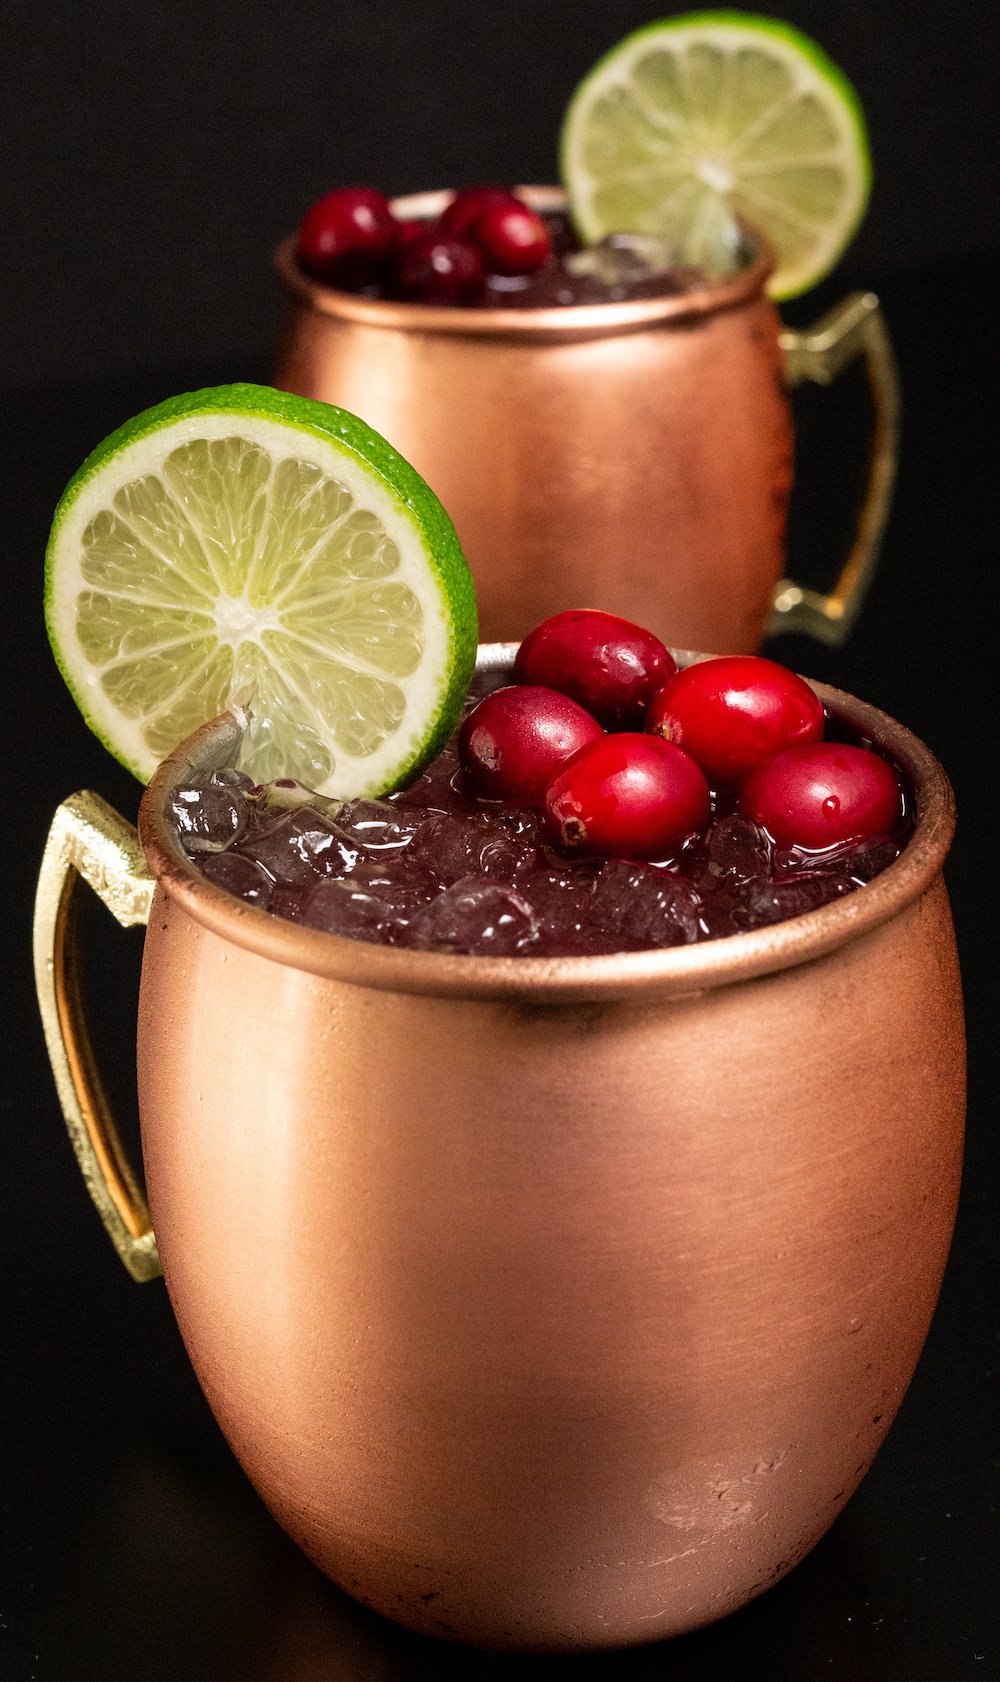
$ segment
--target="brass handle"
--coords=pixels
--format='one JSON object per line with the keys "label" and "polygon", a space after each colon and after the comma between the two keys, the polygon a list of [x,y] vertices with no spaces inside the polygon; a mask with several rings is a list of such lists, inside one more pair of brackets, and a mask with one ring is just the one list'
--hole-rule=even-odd
{"label": "brass handle", "polygon": [[129,1273],[140,1281],[158,1276],[161,1270],[145,1197],[128,1163],[94,1059],[83,1008],[77,948],[73,935],[74,911],[81,877],[98,895],[123,927],[147,923],[154,885],[133,827],[93,793],[80,791],[57,809],[44,850],[38,881],[34,925],[34,953],[36,984],[50,1062],[68,1131],[87,1186],[108,1233]]}
{"label": "brass handle", "polygon": [[860,355],[865,361],[874,410],[874,430],[870,452],[867,485],[852,546],[831,594],[804,588],[787,579],[778,584],[768,625],[768,635],[802,631],[834,646],[844,642],[852,629],[873,576],[890,507],[898,453],[900,398],[895,360],[878,298],[872,293],[852,293],[811,328],[804,331],[785,330],[781,335],[789,386],[807,380],[829,385],[847,364]]}

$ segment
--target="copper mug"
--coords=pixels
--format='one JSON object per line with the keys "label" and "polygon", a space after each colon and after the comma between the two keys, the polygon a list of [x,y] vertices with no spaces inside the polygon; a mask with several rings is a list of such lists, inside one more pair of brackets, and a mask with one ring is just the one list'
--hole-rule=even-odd
{"label": "copper mug", "polygon": [[[163,813],[171,790],[197,771],[232,761],[241,729],[231,713],[203,728],[160,767],[142,801],[138,833],[92,794],[77,794],[57,812],[41,869],[36,926],[37,979],[53,1072],[86,1182],[127,1268],[140,1280],[162,1270],[191,1360],[223,1432],[274,1516],[328,1576],[379,1612],[423,1632],[499,1649],[580,1650],[654,1641],[718,1619],[779,1580],[825,1532],[860,1481],[900,1404],[926,1334],[949,1247],[959,1181],[965,1089],[960,985],[942,866],[954,827],[950,787],[928,749],[874,708],[817,685],[819,694],[902,765],[917,791],[917,829],[900,859],[860,892],[776,927],[681,949],[555,960],[474,958],[369,945],[302,927],[236,901],[207,882],[181,853]],[[81,876],[124,923],[147,922],[138,1022],[138,1078],[148,1209],[109,1115],[88,1047],[68,919]]]}
{"label": "copper mug", "polygon": [[[763,288],[773,265],[766,249],[736,278],[687,294],[643,301],[533,310],[474,310],[364,299],[314,282],[298,267],[294,235],[279,247],[275,263],[290,302],[274,384],[357,412],[411,461],[449,509],[476,579],[483,638],[520,638],[537,622],[568,605],[602,607],[649,626],[671,644],[729,652],[756,650],[766,632],[805,631],[833,644],[844,640],[857,616],[875,564],[891,496],[896,457],[899,403],[893,357],[877,297],[854,293],[806,333],[784,329]],[[787,386],[805,379],[827,384],[856,355],[864,358],[875,407],[867,486],[850,552],[830,593],[801,587],[784,577],[786,510],[792,475],[793,433]],[[435,215],[451,195],[436,192],[395,201],[403,217]],[[557,208],[566,201],[556,188],[519,189],[540,208]]]}

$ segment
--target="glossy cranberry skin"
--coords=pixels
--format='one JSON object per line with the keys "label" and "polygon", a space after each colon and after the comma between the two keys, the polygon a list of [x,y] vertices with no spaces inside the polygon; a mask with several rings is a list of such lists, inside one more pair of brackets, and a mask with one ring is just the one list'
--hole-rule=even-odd
{"label": "glossy cranberry skin", "polygon": [[419,238],[415,238],[402,255],[398,269],[399,282],[405,296],[416,301],[452,305],[464,303],[481,288],[485,274],[483,260],[477,247],[468,242],[442,236],[440,231],[433,228]]}
{"label": "glossy cranberry skin", "polygon": [[765,829],[779,847],[815,852],[892,833],[902,817],[901,785],[893,768],[875,752],[850,744],[822,742],[788,748],[757,769],[746,782],[739,800],[739,811]]}
{"label": "glossy cranberry skin", "polygon": [[462,189],[450,202],[441,214],[439,223],[442,233],[450,237],[462,239],[474,239],[477,225],[486,212],[498,208],[521,208],[521,202],[509,189],[492,185]]}
{"label": "glossy cranberry skin", "polygon": [[411,219],[397,220],[396,225],[393,254],[397,262],[408,251],[435,226],[424,220],[415,218]]}
{"label": "glossy cranberry skin", "polygon": [[682,749],[643,732],[609,734],[579,750],[553,777],[545,793],[544,820],[549,839],[566,850],[587,856],[641,860],[663,859],[708,823],[711,795],[702,771]]}
{"label": "glossy cranberry skin", "polygon": [[514,673],[519,681],[546,685],[570,696],[592,713],[608,730],[640,729],[652,697],[677,668],[665,646],[653,634],[621,617],[596,610],[569,610],[558,614],[538,625],[523,641],[515,658]]}
{"label": "glossy cranberry skin", "polygon": [[825,726],[822,702],[801,678],[777,663],[759,656],[723,656],[690,666],[672,676],[650,702],[645,728],[685,749],[697,761],[714,788],[737,789],[758,766],[788,747],[821,740]]}
{"label": "glossy cranberry skin", "polygon": [[372,278],[395,244],[397,227],[386,197],[374,189],[359,187],[345,187],[329,193],[312,205],[303,218],[299,231],[298,254],[301,265],[311,275],[327,284],[349,288],[364,285]]}
{"label": "glossy cranberry skin", "polygon": [[484,698],[465,720],[459,734],[459,756],[469,788],[478,797],[524,805],[540,804],[553,773],[574,753],[604,735],[598,722],[572,699],[549,688],[527,685],[513,685],[496,691]]}
{"label": "glossy cranberry skin", "polygon": [[497,206],[486,211],[475,225],[472,235],[483,254],[488,272],[504,276],[518,276],[532,274],[542,267],[551,255],[552,243],[547,226],[542,217],[526,206],[516,203],[509,206]]}

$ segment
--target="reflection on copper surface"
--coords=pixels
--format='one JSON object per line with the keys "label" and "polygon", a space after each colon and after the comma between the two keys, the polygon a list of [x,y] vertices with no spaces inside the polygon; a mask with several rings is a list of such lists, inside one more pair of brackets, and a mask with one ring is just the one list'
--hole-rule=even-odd
{"label": "reflection on copper surface", "polygon": [[[534,310],[475,310],[368,299],[323,286],[298,268],[293,236],[281,245],[274,260],[287,297],[287,316],[273,379],[277,386],[357,412],[401,451],[436,490],[455,523],[476,578],[483,638],[515,638],[565,606],[601,607],[646,624],[670,644],[726,652],[755,650],[769,629],[803,629],[833,642],[844,639],[860,606],[887,518],[896,455],[898,398],[891,349],[874,296],[854,294],[810,333],[786,332],[764,289],[773,261],[762,239],[755,260],[733,277],[689,293],[623,302]],[[825,383],[854,354],[866,358],[877,419],[867,490],[852,551],[828,597],[784,580],[786,511],[792,476],[792,427],[785,383],[810,378]],[[403,217],[436,214],[450,195],[432,192],[396,202]],[[518,189],[541,209],[565,205],[560,190]]]}
{"label": "reflection on copper surface", "polygon": [[[783,566],[786,505],[791,479],[792,437],[776,311],[762,291],[772,263],[764,254],[733,279],[691,294],[623,303],[533,311],[474,310],[367,301],[321,286],[298,270],[292,239],[281,247],[276,262],[290,300],[290,313],[275,373],[275,384],[355,411],[389,439],[431,484],[452,516],[476,578],[482,635],[488,639],[521,636],[535,623],[567,605],[598,606],[644,623],[671,643],[721,651],[757,648]],[[447,198],[442,193],[402,202],[406,214],[425,211]]]}
{"label": "reflection on copper surface", "polygon": [[592,959],[486,960],[372,947],[281,922],[212,889],[171,843],[162,810],[173,781],[232,749],[236,720],[207,726],[160,769],[144,800],[139,829],[157,884],[147,938],[139,1016],[139,1085],[149,1204],[168,1288],[194,1367],[225,1434],[273,1513],[309,1556],[354,1597],[425,1634],[513,1650],[610,1648],[662,1638],[719,1618],[779,1580],[825,1531],[863,1476],[903,1396],[929,1323],[949,1243],[958,1184],[963,1112],[962,1016],[953,938],[941,867],[954,822],[947,783],[928,750],[873,708],[820,691],[902,765],[917,788],[918,826],[903,856],[863,891],[778,927],[689,949]]}

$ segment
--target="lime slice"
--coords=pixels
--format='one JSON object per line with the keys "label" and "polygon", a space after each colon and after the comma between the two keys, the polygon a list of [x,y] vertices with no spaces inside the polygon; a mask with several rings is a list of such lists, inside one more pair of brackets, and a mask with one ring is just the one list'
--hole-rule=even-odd
{"label": "lime slice", "polygon": [[189,732],[239,698],[248,705],[251,719],[240,764],[259,781],[291,776],[328,795],[379,794],[403,781],[438,750],[456,725],[475,659],[477,628],[473,583],[449,518],[425,482],[377,433],[346,411],[263,387],[235,385],[179,396],[143,413],[104,440],[73,478],[56,509],[46,560],[46,619],[57,662],[87,722],[114,755],[143,781]]}
{"label": "lime slice", "polygon": [[599,62],[575,92],[566,114],[561,141],[562,174],[579,234],[591,244],[616,231],[653,235],[675,242],[682,260],[710,265],[733,243],[734,215],[762,232],[777,251],[778,265],[768,288],[776,298],[795,297],[830,271],[859,224],[870,192],[871,166],[865,122],[858,98],[846,78],[813,41],[787,24],[743,12],[698,12],[652,24],[628,36]]}

